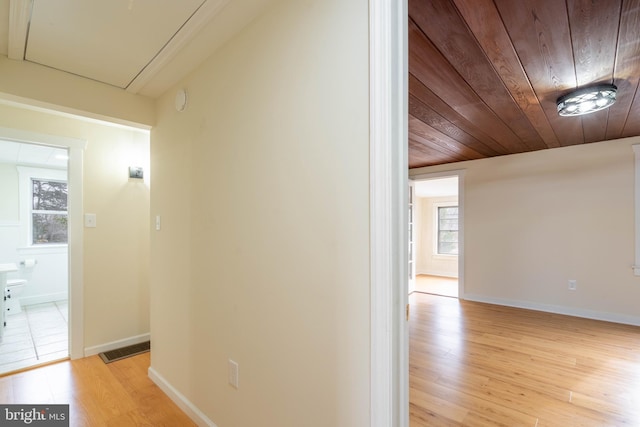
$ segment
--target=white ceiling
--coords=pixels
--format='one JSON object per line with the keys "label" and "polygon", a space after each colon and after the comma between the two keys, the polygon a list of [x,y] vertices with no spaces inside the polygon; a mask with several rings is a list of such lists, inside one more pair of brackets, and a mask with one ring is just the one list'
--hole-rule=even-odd
{"label": "white ceiling", "polygon": [[28,61],[121,88],[130,92],[152,97],[158,97],[202,62],[227,40],[263,11],[273,0],[0,0],[0,53],[18,61]]}
{"label": "white ceiling", "polygon": [[415,181],[415,195],[418,197],[439,197],[458,196],[458,177],[448,177],[446,178],[441,178],[417,181]]}
{"label": "white ceiling", "polygon": [[66,169],[68,164],[67,155],[67,150],[53,147],[31,144],[0,140],[0,163],[6,163],[29,166],[41,166],[59,169]]}
{"label": "white ceiling", "polygon": [[141,71],[145,68],[204,2],[204,0],[116,0],[98,1],[76,0],[34,0],[32,9],[24,58],[29,61],[126,89]]}

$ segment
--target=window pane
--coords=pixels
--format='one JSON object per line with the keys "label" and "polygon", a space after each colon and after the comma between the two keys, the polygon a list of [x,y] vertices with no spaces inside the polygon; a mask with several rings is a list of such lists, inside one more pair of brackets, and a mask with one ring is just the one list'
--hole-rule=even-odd
{"label": "window pane", "polygon": [[458,244],[456,241],[455,243],[451,242],[442,242],[440,243],[439,252],[440,254],[444,254],[457,255],[458,253]]}
{"label": "window pane", "polygon": [[63,182],[38,180],[32,180],[33,190],[33,210],[66,211],[67,211],[67,183]]}
{"label": "window pane", "polygon": [[457,220],[458,214],[458,208],[456,207],[441,207],[440,209],[439,207],[440,218],[456,218]]}
{"label": "window pane", "polygon": [[458,228],[458,220],[456,219],[441,219],[440,222],[440,230],[451,230],[456,231]]}
{"label": "window pane", "polygon": [[442,231],[440,234],[440,242],[458,242],[458,232],[456,231]]}
{"label": "window pane", "polygon": [[437,246],[439,254],[456,255],[458,254],[458,206],[450,206],[448,207],[438,207],[438,242]]}
{"label": "window pane", "polygon": [[33,213],[33,244],[62,243],[67,243],[67,214],[47,214]]}

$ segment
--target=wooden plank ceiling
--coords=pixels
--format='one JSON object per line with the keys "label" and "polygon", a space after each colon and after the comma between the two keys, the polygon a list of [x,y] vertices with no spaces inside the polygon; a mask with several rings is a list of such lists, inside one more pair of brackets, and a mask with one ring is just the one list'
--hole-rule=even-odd
{"label": "wooden plank ceiling", "polygon": [[[640,135],[640,0],[409,0],[409,167],[413,168],[634,136]],[[555,99],[577,88],[601,83],[614,84],[618,87],[617,101],[611,108],[584,116],[560,117],[557,113]]]}

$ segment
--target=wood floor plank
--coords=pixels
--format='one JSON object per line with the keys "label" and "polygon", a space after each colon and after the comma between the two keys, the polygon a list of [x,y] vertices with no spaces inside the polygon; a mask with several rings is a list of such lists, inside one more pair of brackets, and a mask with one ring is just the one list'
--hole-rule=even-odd
{"label": "wood floor plank", "polygon": [[410,335],[410,418],[412,427],[437,425],[450,426],[587,426],[640,426],[640,327],[629,326],[520,309],[470,302],[427,294],[413,293],[410,298],[412,316],[409,323]]}
{"label": "wood floor plank", "polygon": [[97,356],[54,364],[11,375],[0,377],[0,397],[3,403],[11,404],[15,403],[34,404],[53,403],[70,405],[70,425],[81,427],[119,427],[132,426],[169,427],[182,426],[187,427],[196,425],[148,378],[147,371],[150,364],[150,354],[146,353],[107,364]]}

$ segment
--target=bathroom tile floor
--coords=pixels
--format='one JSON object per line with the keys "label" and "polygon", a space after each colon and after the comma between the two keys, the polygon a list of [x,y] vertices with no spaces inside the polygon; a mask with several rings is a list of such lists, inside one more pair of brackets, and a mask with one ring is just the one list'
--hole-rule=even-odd
{"label": "bathroom tile floor", "polygon": [[6,316],[7,325],[4,329],[4,333],[0,343],[0,375],[9,372],[44,363],[66,358],[69,354],[68,347],[68,300],[53,302],[22,307],[22,312]]}

